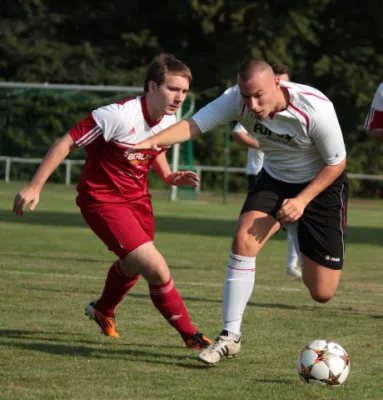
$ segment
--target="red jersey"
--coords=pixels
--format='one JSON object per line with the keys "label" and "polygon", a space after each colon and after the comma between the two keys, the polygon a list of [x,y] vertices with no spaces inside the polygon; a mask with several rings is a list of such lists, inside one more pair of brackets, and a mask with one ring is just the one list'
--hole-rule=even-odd
{"label": "red jersey", "polygon": [[383,129],[383,81],[379,86],[376,92],[371,105],[370,110],[366,118],[365,125],[365,129],[369,131],[379,129]]}
{"label": "red jersey", "polygon": [[176,116],[165,116],[160,120],[155,122],[151,121],[144,96],[139,96],[134,99],[130,99],[96,109],[72,128],[69,132],[76,146],[83,147],[87,153],[87,159],[77,188],[78,194],[77,203],[80,207],[88,204],[99,203],[113,203],[130,202],[144,198],[149,198],[148,187],[148,174],[152,164],[159,152],[151,150],[142,150],[134,152],[129,151],[129,145],[138,143],[158,133],[176,122]]}

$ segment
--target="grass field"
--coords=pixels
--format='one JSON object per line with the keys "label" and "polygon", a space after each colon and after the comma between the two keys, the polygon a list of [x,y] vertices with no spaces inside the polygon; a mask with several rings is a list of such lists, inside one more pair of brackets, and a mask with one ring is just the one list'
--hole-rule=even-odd
{"label": "grass field", "polygon": [[[285,271],[287,244],[284,232],[275,236],[257,259],[256,287],[244,317],[242,350],[236,359],[225,360],[212,369],[198,362],[196,352],[184,348],[179,337],[152,306],[144,280],[140,280],[119,308],[117,315],[120,340],[100,336],[98,327],[83,315],[84,306],[100,294],[107,270],[114,260],[113,256],[84,224],[74,202],[74,187],[48,185],[44,191],[38,210],[16,218],[10,211],[13,198],[21,183],[0,184],[0,399],[123,399],[144,400],[167,399],[369,399],[383,399],[383,343],[382,338],[383,316],[383,202],[351,202],[349,210],[348,242],[344,272],[337,294],[330,303],[322,305],[312,301],[302,283],[287,277]],[[229,247],[241,201],[230,201],[228,205],[209,202],[169,202],[165,199],[154,200],[157,228],[156,244],[168,261],[178,288],[183,296],[194,321],[207,336],[214,337],[221,327],[221,301]],[[351,357],[351,373],[345,385],[337,388],[302,385],[295,370],[297,353],[306,343],[319,338],[331,338],[343,345]]]}

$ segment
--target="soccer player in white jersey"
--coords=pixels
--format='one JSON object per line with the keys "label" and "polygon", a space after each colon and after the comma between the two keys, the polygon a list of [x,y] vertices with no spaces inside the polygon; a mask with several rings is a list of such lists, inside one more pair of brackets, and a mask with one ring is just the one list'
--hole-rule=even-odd
{"label": "soccer player in white jersey", "polygon": [[344,171],[346,163],[346,152],[342,134],[332,102],[323,93],[309,86],[283,81],[276,77],[270,65],[263,60],[249,60],[241,65],[238,71],[238,84],[210,103],[189,119],[178,123],[158,134],[132,147],[132,151],[139,149],[157,149],[167,145],[188,140],[217,126],[238,120],[258,141],[265,155],[263,170],[254,192],[248,194],[242,209],[237,230],[233,238],[224,290],[223,313],[223,329],[213,343],[199,354],[199,359],[208,364],[216,364],[222,357],[235,355],[240,351],[242,317],[253,290],[256,267],[256,257],[271,236],[284,226],[293,234],[297,250],[301,251],[303,267],[302,276],[312,298],[318,302],[325,303],[333,297],[339,284],[343,262],[348,187]]}
{"label": "soccer player in white jersey", "polygon": [[[248,192],[251,192],[255,186],[259,178],[263,165],[264,155],[260,148],[259,143],[256,139],[252,137],[240,123],[237,123],[232,132],[233,139],[249,147],[248,150],[248,158],[247,162],[246,173],[248,180]],[[288,253],[286,271],[288,275],[298,279],[302,278],[302,274],[300,266],[298,264],[299,257],[295,248],[292,235],[289,232],[287,237],[288,247]],[[279,77],[280,80],[286,81],[290,81],[290,75],[289,68],[283,64],[273,64],[272,68],[275,76]]]}
{"label": "soccer player in white jersey", "polygon": [[365,129],[370,132],[372,139],[377,142],[383,142],[383,81],[379,86],[376,92],[372,102],[371,107],[366,119],[365,124]]}
{"label": "soccer player in white jersey", "polygon": [[88,154],[78,187],[77,203],[85,220],[94,232],[118,258],[109,269],[103,291],[100,298],[86,306],[86,314],[99,325],[106,336],[119,337],[115,327],[114,314],[116,308],[141,275],[147,280],[152,303],[168,322],[178,331],[187,347],[200,350],[212,343],[192,323],[182,299],[175,287],[166,262],[154,245],[154,220],[148,185],[148,174],[151,167],[170,185],[198,185],[198,176],[188,171],[172,173],[166,158],[166,148],[156,151],[148,150],[132,152],[128,151],[129,145],[142,141],[176,122],[175,114],[185,100],[192,77],[190,68],[170,54],[161,54],[155,58],[148,67],[144,87],[144,95],[96,109],[53,145],[30,183],[17,194],[14,201],[14,210],[17,215],[22,215],[28,203],[32,203],[29,210],[34,210],[39,202],[40,191],[50,175],[74,148],[83,147]]}

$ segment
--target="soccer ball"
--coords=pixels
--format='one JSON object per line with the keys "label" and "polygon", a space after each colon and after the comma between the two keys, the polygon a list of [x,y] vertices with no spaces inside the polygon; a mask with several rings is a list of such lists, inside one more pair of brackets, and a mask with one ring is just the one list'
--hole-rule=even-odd
{"label": "soccer ball", "polygon": [[342,346],[335,342],[323,340],[316,340],[304,347],[298,355],[297,364],[297,371],[301,379],[305,382],[310,384],[331,385],[342,385],[346,380],[350,370],[350,358]]}

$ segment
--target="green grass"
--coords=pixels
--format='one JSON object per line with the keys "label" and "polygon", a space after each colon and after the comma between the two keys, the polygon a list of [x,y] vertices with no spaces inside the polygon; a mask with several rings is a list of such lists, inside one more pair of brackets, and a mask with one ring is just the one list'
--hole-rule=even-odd
{"label": "green grass", "polygon": [[[22,184],[0,184],[0,399],[146,399],[236,399],[382,399],[383,387],[382,335],[383,315],[383,202],[351,202],[345,267],[338,293],[330,303],[322,305],[311,300],[303,284],[287,277],[285,273],[287,245],[285,233],[279,233],[270,241],[257,260],[256,287],[244,317],[242,350],[236,359],[223,361],[212,369],[197,362],[196,352],[185,349],[178,335],[162,318],[151,304],[145,282],[141,279],[118,309],[118,326],[122,338],[116,340],[99,335],[97,326],[83,316],[84,305],[99,296],[108,269],[115,258],[85,225],[74,203],[75,188],[48,184],[36,212],[18,218],[10,212],[13,197]],[[193,320],[206,335],[214,337],[221,327],[222,291],[230,244],[241,202],[235,199],[227,205],[205,202],[169,202],[160,196],[154,203],[157,227],[156,244],[168,261],[175,281],[188,307]],[[351,373],[345,385],[339,388],[318,387],[301,384],[295,370],[295,363],[298,352],[306,343],[319,338],[331,338],[345,347],[351,358]]]}

